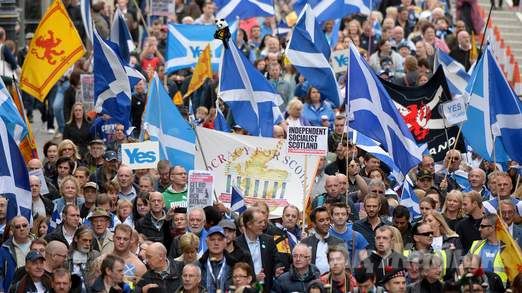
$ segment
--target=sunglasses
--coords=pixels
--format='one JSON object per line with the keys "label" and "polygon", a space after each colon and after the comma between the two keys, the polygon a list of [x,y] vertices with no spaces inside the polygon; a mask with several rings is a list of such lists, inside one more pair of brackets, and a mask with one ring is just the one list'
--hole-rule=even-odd
{"label": "sunglasses", "polygon": [[369,192],[379,194],[384,194],[384,191],[380,190],[372,190]]}
{"label": "sunglasses", "polygon": [[423,233],[417,233],[417,235],[429,237],[432,237],[433,236],[433,232],[425,232]]}
{"label": "sunglasses", "polygon": [[27,228],[28,226],[28,224],[21,224],[19,225],[15,225],[14,228],[17,229]]}
{"label": "sunglasses", "polygon": [[478,227],[480,228],[484,229],[482,228],[492,227],[492,225],[484,225],[482,224]]}

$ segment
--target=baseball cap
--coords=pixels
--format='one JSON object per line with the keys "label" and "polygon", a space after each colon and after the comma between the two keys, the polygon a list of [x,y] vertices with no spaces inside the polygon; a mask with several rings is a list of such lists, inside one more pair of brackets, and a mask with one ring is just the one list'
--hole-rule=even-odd
{"label": "baseball cap", "polygon": [[207,235],[207,237],[211,237],[210,236],[217,233],[223,235],[221,236],[225,237],[225,235],[223,227],[219,226],[216,225],[209,228]]}
{"label": "baseball cap", "polygon": [[397,50],[399,50],[404,47],[404,48],[408,48],[411,52],[411,49],[407,43],[405,42],[400,42],[397,47]]}
{"label": "baseball cap", "polygon": [[319,118],[321,118],[321,120],[329,120],[329,119],[327,115],[323,115]]}
{"label": "baseball cap", "polygon": [[30,32],[28,32],[27,34],[26,32],[25,39],[28,40],[34,38],[34,33]]}
{"label": "baseball cap", "polygon": [[102,144],[103,146],[104,142],[104,141],[100,139],[94,139],[90,141],[89,144],[89,145],[96,144]]}
{"label": "baseball cap", "polygon": [[97,183],[90,181],[92,182],[87,182],[83,187],[83,189],[89,188],[93,188],[97,190],[98,190],[98,186]]}
{"label": "baseball cap", "polygon": [[45,257],[39,252],[35,250],[31,250],[26,256],[25,260],[26,262],[31,261],[35,261],[39,259],[41,259],[45,260]]}
{"label": "baseball cap", "polygon": [[118,157],[115,151],[111,150],[107,150],[109,151],[106,151],[104,155],[104,159],[107,161],[117,160],[118,158]]}
{"label": "baseball cap", "polygon": [[218,225],[224,229],[237,230],[236,226],[233,220],[228,219],[224,219],[220,221]]}
{"label": "baseball cap", "polygon": [[433,174],[430,171],[426,170],[420,170],[417,174],[417,179],[422,179],[426,178],[431,179],[433,178]]}

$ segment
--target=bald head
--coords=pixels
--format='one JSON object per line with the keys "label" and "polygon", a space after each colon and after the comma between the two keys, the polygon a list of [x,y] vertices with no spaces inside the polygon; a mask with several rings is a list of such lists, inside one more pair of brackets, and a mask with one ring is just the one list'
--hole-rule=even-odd
{"label": "bald head", "polygon": [[328,194],[328,195],[336,197],[339,193],[339,179],[334,175],[330,175],[332,176],[327,176],[325,182],[325,189]]}
{"label": "bald head", "polygon": [[31,159],[27,164],[27,168],[30,170],[42,169],[43,167],[42,162],[38,159]]}
{"label": "bald head", "polygon": [[64,256],[67,256],[68,252],[68,248],[67,247],[63,242],[54,240],[50,242],[46,245],[45,252],[45,257],[47,261],[48,266],[53,270],[57,268],[63,267],[66,259]]}
{"label": "bald head", "polygon": [[41,191],[41,181],[39,177],[32,175],[29,176],[29,180],[32,196],[35,197],[39,196]]}

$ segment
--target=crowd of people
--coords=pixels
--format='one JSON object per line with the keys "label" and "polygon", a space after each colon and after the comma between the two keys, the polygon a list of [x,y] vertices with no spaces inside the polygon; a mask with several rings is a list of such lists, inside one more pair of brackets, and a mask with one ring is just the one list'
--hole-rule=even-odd
{"label": "crowd of people", "polygon": [[[447,151],[444,161],[436,163],[428,154],[410,173],[419,202],[419,215],[400,203],[401,185],[389,176],[390,169],[373,155],[364,151],[347,138],[345,108],[336,108],[284,58],[284,48],[289,36],[279,32],[277,19],[285,19],[290,26],[296,19],[292,1],[278,0],[275,4],[277,17],[261,17],[242,20],[235,40],[238,47],[275,88],[284,102],[280,107],[286,119],[274,127],[274,138],[285,138],[287,126],[324,126],[329,128],[327,156],[321,157],[310,195],[312,199],[310,215],[293,205],[287,205],[281,215],[274,215],[267,203],[260,198],[240,214],[230,210],[228,203],[217,202],[204,208],[187,208],[187,170],[162,159],[154,169],[133,170],[121,162],[121,144],[138,140],[142,127],[142,115],[147,102],[147,81],[141,81],[133,90],[130,118],[134,131],[130,132],[121,124],[99,129],[94,124],[90,106],[79,99],[80,75],[92,72],[92,56],[83,57],[53,88],[43,104],[24,93],[23,100],[28,120],[34,122],[33,110],[38,109],[53,139],[42,145],[42,159],[35,158],[27,162],[27,169],[43,175],[29,177],[32,197],[32,220],[19,216],[7,220],[7,199],[0,195],[0,292],[406,292],[522,292],[522,274],[511,280],[500,254],[503,248],[495,229],[498,217],[508,226],[511,237],[522,247],[522,190],[517,162],[511,162],[504,173],[497,164],[454,150]],[[433,72],[435,48],[446,52],[467,69],[475,62],[470,35],[482,32],[483,20],[476,18],[477,1],[458,1],[455,15],[448,1],[375,0],[374,9],[368,16],[357,14],[342,19],[337,37],[333,20],[321,24],[333,50],[344,50],[353,42],[379,76],[400,85],[412,86],[426,84]],[[148,34],[142,38],[141,10],[132,2],[118,1],[92,1],[92,19],[97,30],[104,39],[110,35],[110,24],[116,8],[122,11],[138,48],[131,56],[130,63],[148,78],[157,73],[171,96],[186,92],[193,70],[185,69],[165,74],[167,22],[215,25],[216,4],[211,1],[175,1],[175,15],[153,18]],[[217,100],[235,134],[248,134],[235,120],[217,94],[217,74],[177,106],[192,124],[213,129]],[[6,39],[6,32],[0,28],[1,58],[14,70],[22,65],[29,48]],[[63,1],[83,40],[85,35],[78,1]],[[343,88],[347,76],[340,74],[338,87]],[[456,173],[465,174],[464,183],[456,179]],[[26,33],[27,44],[35,35]]]}

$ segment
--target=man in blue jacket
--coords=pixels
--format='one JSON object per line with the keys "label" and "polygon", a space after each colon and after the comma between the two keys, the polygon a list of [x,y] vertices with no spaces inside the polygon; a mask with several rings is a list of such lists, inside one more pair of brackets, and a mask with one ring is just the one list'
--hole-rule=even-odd
{"label": "man in blue jacket", "polygon": [[4,242],[0,248],[0,281],[4,292],[7,292],[12,282],[14,274],[17,268],[25,266],[25,257],[29,251],[32,238],[29,235],[29,221],[24,217],[18,216],[11,219],[10,227],[13,236]]}

